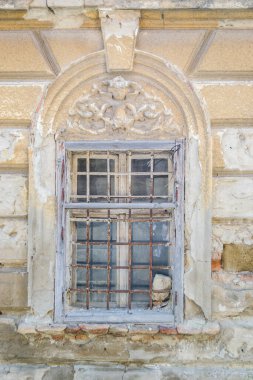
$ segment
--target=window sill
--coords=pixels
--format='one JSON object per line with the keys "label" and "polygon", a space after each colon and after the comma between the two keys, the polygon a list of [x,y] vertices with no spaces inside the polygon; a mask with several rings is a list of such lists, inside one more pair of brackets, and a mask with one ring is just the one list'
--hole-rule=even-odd
{"label": "window sill", "polygon": [[17,328],[17,332],[23,335],[41,335],[46,337],[50,337],[55,340],[62,340],[68,336],[77,340],[83,336],[96,336],[103,335],[124,336],[145,335],[155,335],[159,334],[166,335],[217,335],[220,331],[220,326],[218,322],[207,322],[200,320],[189,320],[180,325],[176,328],[168,325],[133,324],[130,325],[126,324],[116,324],[112,325],[106,324],[73,324],[69,325],[63,324],[45,324],[41,325],[37,324],[20,323]]}

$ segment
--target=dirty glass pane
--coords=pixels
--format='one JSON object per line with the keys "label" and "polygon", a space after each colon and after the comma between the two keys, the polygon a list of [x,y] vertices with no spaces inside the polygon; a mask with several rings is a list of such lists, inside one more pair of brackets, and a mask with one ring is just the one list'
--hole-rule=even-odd
{"label": "dirty glass pane", "polygon": [[133,246],[132,249],[132,265],[149,265],[150,263],[150,249],[149,245],[140,245],[136,246]]}
{"label": "dirty glass pane", "polygon": [[156,158],[158,159],[154,159],[154,172],[168,172],[168,160],[164,158]]}
{"label": "dirty glass pane", "polygon": [[78,161],[78,172],[86,172],[86,159],[84,158],[79,158]]}
{"label": "dirty glass pane", "polygon": [[164,196],[168,195],[168,176],[164,176],[160,175],[162,176],[154,176],[154,195],[157,196]]}
{"label": "dirty glass pane", "polygon": [[77,239],[77,241],[85,241],[86,239],[86,223],[84,222],[76,222]]}
{"label": "dirty glass pane", "polygon": [[[97,159],[90,159],[90,172],[107,172],[107,159],[99,159],[95,158]],[[113,159],[110,159],[110,171],[113,172],[114,172],[115,168],[115,163]]]}
{"label": "dirty glass pane", "polygon": [[160,221],[162,222],[153,222],[153,242],[159,242],[159,241],[163,242],[169,241],[169,222],[165,221]]}
{"label": "dirty glass pane", "polygon": [[132,172],[150,172],[151,162],[151,160],[149,159],[132,159],[131,164],[131,168]]}
{"label": "dirty glass pane", "polygon": [[86,176],[82,175],[78,175],[77,178],[77,195],[86,195],[87,185],[87,183]]}
{"label": "dirty glass pane", "polygon": [[[158,245],[160,246],[153,246],[153,258],[152,256],[154,266],[169,266],[169,248],[168,246],[164,246]],[[161,271],[159,268],[159,272]]]}
{"label": "dirty glass pane", "polygon": [[150,194],[151,186],[150,188],[151,183],[150,180],[150,176],[141,175],[143,176],[141,176],[135,175],[132,176],[131,190],[131,194],[134,196],[149,196]]}
{"label": "dirty glass pane", "polygon": [[138,241],[149,241],[150,237],[150,223],[146,222],[133,222],[132,225],[132,240],[133,242]]}

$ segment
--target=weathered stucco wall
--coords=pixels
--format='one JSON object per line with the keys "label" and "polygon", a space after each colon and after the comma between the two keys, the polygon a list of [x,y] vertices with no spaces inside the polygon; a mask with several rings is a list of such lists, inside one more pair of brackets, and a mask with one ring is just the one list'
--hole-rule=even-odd
{"label": "weathered stucco wall", "polygon": [[[186,321],[175,328],[163,326],[95,326],[83,325],[79,326],[53,325],[55,262],[51,249],[54,244],[55,216],[54,163],[49,163],[47,158],[55,156],[50,144],[55,139],[49,130],[43,138],[43,110],[45,98],[51,113],[57,114],[57,96],[67,97],[71,87],[60,79],[68,80],[81,62],[95,53],[104,66],[104,44],[97,9],[84,8],[84,1],[75,1],[76,11],[64,9],[60,1],[39,1],[6,1],[2,8],[23,11],[16,16],[22,30],[17,31],[8,12],[0,14],[0,106],[0,360],[0,379],[64,379],[109,378],[140,379],[150,375],[158,379],[168,378],[185,379],[192,375],[194,379],[212,379],[218,376],[223,379],[253,379],[252,361],[253,357],[253,177],[253,27],[251,10],[238,10],[231,15],[231,9],[242,6],[251,8],[251,1],[230,3],[230,9],[209,14],[198,11],[194,20],[194,11],[171,13],[167,9],[161,14],[162,2],[157,2],[157,13],[147,11],[140,13],[140,29],[136,39],[136,57],[146,54],[148,64],[160,62],[178,72],[204,105],[207,127],[210,120],[212,139],[212,177],[206,181],[212,184],[212,281],[209,289],[212,293],[210,317],[197,297],[190,298],[195,289],[185,288]],[[186,245],[186,273],[196,259],[200,268],[186,283],[205,286],[198,273],[211,269],[208,259],[188,254]],[[149,2],[135,2],[131,9],[152,8]],[[196,145],[208,138],[196,136]],[[50,177],[42,177],[51,164]],[[166,7],[174,7],[177,2],[168,1]],[[210,8],[219,7],[219,2],[211,2]],[[86,1],[85,6],[101,5]],[[198,236],[198,225],[191,235]],[[75,73],[76,86],[81,80]],[[60,124],[61,118],[58,113],[56,123]],[[198,156],[190,157],[199,164]],[[189,2],[184,1],[182,5],[187,8]],[[128,7],[121,2],[120,8]],[[41,235],[33,232],[41,230]],[[205,320],[203,313],[210,319]]]}

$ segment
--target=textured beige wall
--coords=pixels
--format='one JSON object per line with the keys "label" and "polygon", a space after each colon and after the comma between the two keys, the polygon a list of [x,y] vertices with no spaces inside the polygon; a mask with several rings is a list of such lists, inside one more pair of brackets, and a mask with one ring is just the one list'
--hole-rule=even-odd
{"label": "textured beige wall", "polygon": [[[215,175],[213,193],[215,231],[223,225],[223,219],[227,221],[231,219],[230,230],[237,242],[237,218],[241,224],[243,219],[247,218],[245,229],[252,217],[253,188],[251,175],[253,171],[252,148],[253,113],[252,109],[253,86],[250,78],[253,64],[251,51],[253,47],[253,39],[251,30],[204,30],[172,29],[174,30],[141,30],[137,39],[136,48],[159,56],[183,70],[206,103],[213,128],[213,170]],[[7,240],[3,238],[1,256],[8,263],[23,263],[27,261],[24,252],[24,228],[27,211],[27,200],[28,156],[29,136],[36,127],[37,115],[36,110],[43,101],[49,83],[53,81],[53,77],[88,54],[101,50],[103,46],[101,31],[97,30],[52,30],[34,33],[30,31],[22,32],[0,32],[0,44],[2,52],[0,59],[0,93],[1,98],[0,109],[0,160],[2,196],[4,200],[0,202],[1,219],[4,225],[15,222],[15,242],[10,238],[10,249]],[[216,253],[214,248],[214,258],[221,257],[221,247]],[[22,220],[10,221],[17,214]],[[12,247],[17,247],[16,258]],[[23,79],[30,78],[28,83]],[[9,230],[5,225],[5,231]]]}
{"label": "textured beige wall", "polygon": [[[136,43],[136,49],[151,53],[174,65],[186,75],[206,106],[211,121],[213,141],[213,238],[212,252],[214,268],[213,277],[213,315],[216,319],[233,316],[252,317],[253,301],[253,281],[251,273],[240,273],[240,265],[229,271],[222,267],[222,258],[224,245],[233,245],[234,249],[233,253],[243,260],[242,245],[252,252],[253,240],[253,109],[252,105],[253,93],[253,29],[236,28],[232,30],[209,29],[202,27],[189,30],[183,27],[159,30],[140,29]],[[29,151],[38,123],[40,110],[50,84],[67,69],[87,55],[103,49],[102,35],[100,29],[52,30],[11,32],[0,32],[0,242],[0,284],[1,288],[0,309],[3,313],[14,314],[29,306],[28,295],[27,276],[30,268],[27,253],[28,236],[31,232],[28,217],[28,211],[37,201],[30,202],[34,184],[29,172]],[[238,328],[229,342],[228,349],[232,356],[236,354]],[[42,277],[43,286],[36,289],[38,295],[47,286],[48,278]],[[192,315],[199,315],[199,308],[192,304]],[[43,265],[43,259],[39,259],[35,265]],[[50,282],[55,274],[51,266]],[[146,358],[153,357],[145,352],[140,350]],[[51,215],[47,208],[43,215]],[[187,353],[180,358],[187,361]],[[245,337],[240,347],[248,342]],[[32,280],[39,285],[40,278]],[[48,154],[44,151],[45,165]],[[162,338],[158,344],[165,344]],[[215,341],[211,351],[215,351]],[[140,357],[135,353],[137,362]],[[43,193],[43,178],[41,189]]]}

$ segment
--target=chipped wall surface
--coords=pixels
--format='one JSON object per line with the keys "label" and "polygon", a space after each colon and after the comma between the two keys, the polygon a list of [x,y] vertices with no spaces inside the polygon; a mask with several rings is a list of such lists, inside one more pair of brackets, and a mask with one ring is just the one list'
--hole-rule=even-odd
{"label": "chipped wall surface", "polygon": [[[195,379],[253,379],[252,355],[253,315],[253,279],[252,258],[253,236],[253,60],[253,31],[251,1],[227,2],[228,10],[213,11],[204,8],[223,8],[222,2],[180,1],[181,10],[177,1],[139,1],[119,2],[84,0],[68,1],[20,0],[0,1],[0,144],[0,377],[7,380],[19,379],[130,379],[152,377],[159,379],[185,379],[190,376]],[[77,322],[55,321],[55,298],[61,301],[56,279],[57,204],[56,189],[56,140],[162,140],[170,139],[173,133],[173,138],[185,137],[185,165],[184,294],[184,320],[173,327],[167,323],[151,324],[92,324],[86,319]],[[94,106],[116,106],[108,101],[109,89],[100,90],[101,82],[121,75],[126,83],[137,83],[146,102],[157,101],[164,112],[170,108],[177,128],[166,131],[164,125],[152,132],[137,135],[133,129],[117,132],[107,129],[94,133],[94,125],[105,119],[100,112],[85,117],[93,127],[74,123],[69,113],[86,93]],[[115,126],[119,121],[114,111],[110,114]],[[140,101],[137,96],[129,105],[138,107]],[[186,10],[190,7],[202,6],[202,10]],[[101,26],[98,7],[111,8],[100,12]],[[140,114],[131,123],[141,122]],[[147,116],[146,127],[151,123]],[[129,8],[125,16],[123,8]],[[10,16],[11,9],[16,15]],[[118,73],[108,73],[112,69]]]}

